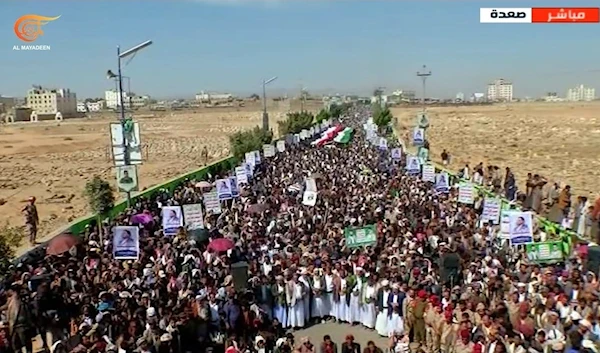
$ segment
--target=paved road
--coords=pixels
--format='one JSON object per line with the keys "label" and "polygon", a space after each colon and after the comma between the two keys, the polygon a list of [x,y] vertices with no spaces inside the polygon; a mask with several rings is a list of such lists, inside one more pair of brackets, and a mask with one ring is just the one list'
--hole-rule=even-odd
{"label": "paved road", "polygon": [[380,336],[374,331],[366,329],[362,326],[352,326],[342,323],[329,323],[317,324],[307,328],[293,332],[298,343],[302,337],[308,336],[311,340],[312,343],[319,347],[324,335],[330,335],[333,341],[337,343],[339,347],[344,340],[347,334],[351,334],[355,337],[355,341],[361,345],[361,349],[366,347],[367,342],[371,340],[385,352],[388,345],[388,339]]}

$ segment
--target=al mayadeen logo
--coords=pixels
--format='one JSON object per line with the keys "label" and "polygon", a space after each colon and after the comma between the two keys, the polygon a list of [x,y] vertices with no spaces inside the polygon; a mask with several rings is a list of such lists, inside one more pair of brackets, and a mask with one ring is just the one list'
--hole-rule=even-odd
{"label": "al mayadeen logo", "polygon": [[[61,16],[51,17],[43,16],[32,14],[28,14],[17,19],[14,25],[14,30],[15,34],[21,41],[29,43],[35,42],[38,38],[44,34],[42,27],[49,22],[57,20]],[[29,44],[27,45],[13,45],[13,50],[51,50],[51,45],[37,45]]]}

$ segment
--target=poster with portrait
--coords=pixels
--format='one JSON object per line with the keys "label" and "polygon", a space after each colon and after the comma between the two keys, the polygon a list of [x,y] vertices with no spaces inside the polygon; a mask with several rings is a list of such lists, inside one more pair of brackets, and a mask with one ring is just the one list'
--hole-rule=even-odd
{"label": "poster with portrait", "polygon": [[162,217],[163,233],[166,235],[174,235],[178,233],[179,228],[183,226],[183,222],[182,211],[180,206],[164,206],[161,211]]}
{"label": "poster with portrait", "polygon": [[519,245],[531,243],[533,242],[533,218],[531,213],[529,212],[514,211],[509,214],[509,220],[510,228],[509,232],[511,245]]}
{"label": "poster with portrait", "polygon": [[125,160],[125,148],[123,144],[124,140],[126,141],[129,164],[142,164],[142,146],[140,136],[140,125],[136,122],[131,122],[125,125],[125,130],[121,123],[110,123],[111,148],[113,160],[115,166],[121,166],[126,165]]}
{"label": "poster with portrait", "polygon": [[425,128],[429,127],[429,120],[428,116],[425,112],[421,112],[417,114],[416,121],[416,125],[421,128]]}
{"label": "poster with portrait", "polygon": [[425,132],[423,128],[415,127],[413,131],[413,136],[412,134],[413,140],[413,145],[416,146],[421,146],[424,144],[425,138]]}
{"label": "poster with portrait", "polygon": [[449,178],[449,177],[448,173],[444,172],[439,172],[441,173],[436,174],[435,187],[436,191],[442,193],[448,193],[450,189]]}
{"label": "poster with portrait", "polygon": [[218,179],[216,182],[216,188],[219,199],[220,200],[227,200],[232,198],[232,193],[230,181],[229,179]]}
{"label": "poster with portrait", "polygon": [[238,181],[237,177],[233,176],[228,178],[230,185],[231,194],[232,198],[236,198],[240,196],[240,190],[238,186]]}
{"label": "poster with portrait", "polygon": [[427,182],[431,182],[434,183],[435,181],[435,166],[431,164],[424,164],[422,170],[422,180]]}
{"label": "poster with portrait", "polygon": [[418,152],[418,156],[422,164],[426,163],[429,159],[429,149],[428,149],[424,147],[419,147]]}
{"label": "poster with portrait", "polygon": [[379,146],[378,146],[380,150],[386,150],[388,149],[387,140],[385,137],[380,137],[379,142]]}
{"label": "poster with portrait", "polygon": [[193,231],[197,229],[204,229],[204,222],[202,208],[202,204],[187,204],[182,206],[183,210],[185,228],[189,231]]}
{"label": "poster with portrait", "polygon": [[129,193],[135,191],[139,190],[138,184],[137,165],[125,165],[116,167],[116,178],[118,189],[121,192]]}
{"label": "poster with portrait", "polygon": [[138,260],[140,252],[139,235],[139,228],[135,226],[117,226],[113,228],[113,258],[119,260]]}
{"label": "poster with portrait", "polygon": [[421,167],[419,159],[417,156],[409,156],[411,155],[407,156],[406,165],[406,169],[407,173],[411,174],[416,175],[420,174],[421,170],[420,166]]}
{"label": "poster with portrait", "polygon": [[254,174],[254,171],[252,166],[246,163],[244,163],[243,166],[244,166],[246,170],[246,174],[247,176],[249,181],[251,181]]}
{"label": "poster with portrait", "polygon": [[396,161],[401,160],[402,156],[402,152],[401,148],[395,148],[391,149],[391,158]]}

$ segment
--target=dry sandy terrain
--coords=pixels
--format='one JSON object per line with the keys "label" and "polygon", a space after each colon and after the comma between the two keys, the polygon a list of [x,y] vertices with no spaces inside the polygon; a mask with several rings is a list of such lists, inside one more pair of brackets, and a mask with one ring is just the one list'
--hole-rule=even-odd
{"label": "dry sandy terrain", "polygon": [[[23,225],[23,219],[19,211],[24,205],[23,201],[30,196],[36,196],[41,224],[39,234],[46,235],[74,219],[89,213],[83,191],[85,183],[97,174],[116,184],[115,173],[110,156],[108,128],[111,121],[115,121],[117,114],[111,113],[101,118],[66,120],[58,126],[56,122],[20,123],[0,126],[0,199],[7,200],[6,204],[0,206],[0,223],[9,222],[12,226]],[[262,123],[260,104],[243,108],[216,108],[194,111],[166,112],[157,112],[155,117],[139,115],[135,118],[141,125],[141,137],[146,160],[138,169],[141,188],[152,186],[186,172],[199,168],[202,164],[200,155],[203,147],[207,146],[211,160],[222,158],[229,154],[228,135],[242,129],[251,128]],[[283,118],[289,107],[275,103],[270,108],[271,127],[276,131],[276,120]],[[291,107],[299,110],[295,103]]]}
{"label": "dry sandy terrain", "polygon": [[[439,107],[429,108],[430,126],[427,137],[431,144],[430,157],[439,162],[442,149],[446,148],[452,157],[451,170],[457,170],[467,163],[472,167],[481,162],[500,166],[504,170],[508,165],[515,173],[520,187],[524,187],[524,182],[528,172],[541,174],[552,180],[570,184],[574,190],[574,195],[586,195],[600,191],[600,103],[518,103],[516,104],[473,107]],[[398,126],[406,136],[415,124],[415,115],[421,109],[393,108],[393,115],[398,118]]]}

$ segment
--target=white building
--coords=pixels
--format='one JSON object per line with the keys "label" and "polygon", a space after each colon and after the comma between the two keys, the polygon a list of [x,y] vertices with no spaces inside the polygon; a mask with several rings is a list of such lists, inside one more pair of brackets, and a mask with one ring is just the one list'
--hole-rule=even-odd
{"label": "white building", "polygon": [[[125,103],[125,107],[129,107],[130,103],[132,107],[137,108],[145,106],[150,103],[150,96],[137,96],[134,94],[129,95],[127,92],[123,92],[123,99]],[[118,91],[114,90],[105,91],[105,102],[106,108],[111,109],[117,109],[120,105],[120,96]]]}
{"label": "white building", "polygon": [[456,102],[464,102],[465,98],[465,97],[464,93],[460,92],[456,94],[455,99]]}
{"label": "white building", "polygon": [[230,102],[234,100],[236,98],[231,94],[227,93],[221,94],[205,92],[206,91],[200,91],[202,92],[196,94],[195,96],[195,100],[200,102],[203,103],[209,103],[213,101],[225,101]]}
{"label": "white building", "polygon": [[593,88],[586,87],[583,85],[579,85],[579,86],[568,90],[567,92],[566,99],[569,101],[591,101],[595,99],[595,89]]}
{"label": "white building", "polygon": [[489,101],[508,101],[508,102],[513,100],[513,86],[511,82],[506,81],[503,79],[498,79],[489,84],[488,83],[487,97]]}
{"label": "white building", "polygon": [[35,86],[27,92],[27,107],[35,111],[38,115],[49,114],[53,115],[59,112],[66,117],[77,115],[77,103],[76,94],[68,89],[45,89],[40,86]]}

